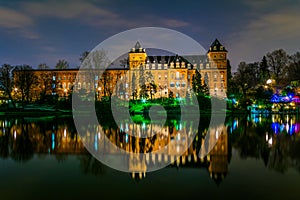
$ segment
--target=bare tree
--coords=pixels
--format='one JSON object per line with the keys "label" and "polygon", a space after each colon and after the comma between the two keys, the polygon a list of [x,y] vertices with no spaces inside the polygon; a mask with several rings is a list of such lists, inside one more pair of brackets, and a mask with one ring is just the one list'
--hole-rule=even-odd
{"label": "bare tree", "polygon": [[32,69],[33,68],[27,65],[20,65],[22,66],[17,66],[14,71],[14,77],[15,85],[18,89],[18,91],[20,91],[22,99],[22,104],[30,102],[32,100],[33,92],[34,87],[36,82],[37,82],[37,78]]}
{"label": "bare tree", "polygon": [[69,67],[69,65],[67,61],[63,59],[61,60],[59,60],[56,65],[55,68],[58,69],[68,69]]}
{"label": "bare tree", "polygon": [[2,89],[12,103],[12,104],[15,109],[15,103],[12,97],[13,84],[12,71],[14,68],[14,67],[8,64],[3,64],[0,69],[0,89]]}
{"label": "bare tree", "polygon": [[284,84],[284,80],[286,76],[288,61],[288,56],[286,52],[282,49],[278,49],[266,55],[267,63],[270,68],[270,70],[271,74],[278,84],[280,85]]}
{"label": "bare tree", "polygon": [[88,51],[84,51],[80,56],[80,58],[79,58],[81,65],[84,61],[88,56],[90,52]]}
{"label": "bare tree", "polygon": [[37,77],[38,88],[40,89],[40,97],[39,97],[41,101],[44,101],[46,97],[46,95],[51,93],[52,91],[52,84],[51,86],[52,80],[52,73],[46,69],[49,69],[49,67],[46,63],[42,63],[38,65],[38,69],[40,70],[40,76]]}
{"label": "bare tree", "polygon": [[290,55],[289,61],[290,59],[290,62],[288,70],[288,77],[289,81],[291,81],[300,80],[300,52],[296,52],[296,53],[291,56]]}

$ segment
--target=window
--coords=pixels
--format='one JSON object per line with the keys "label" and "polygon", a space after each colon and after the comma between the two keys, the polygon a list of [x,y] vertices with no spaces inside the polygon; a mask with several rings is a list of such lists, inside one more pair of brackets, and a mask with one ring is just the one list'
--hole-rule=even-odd
{"label": "window", "polygon": [[53,75],[52,80],[55,81],[56,79],[55,75],[54,77]]}
{"label": "window", "polygon": [[78,89],[81,89],[81,83],[79,81],[78,85]]}
{"label": "window", "polygon": [[96,82],[97,81],[99,77],[98,76],[97,74],[95,77]]}
{"label": "window", "polygon": [[170,85],[170,87],[174,87],[175,86],[174,82],[171,82]]}
{"label": "window", "polygon": [[179,80],[180,79],[180,75],[179,72],[176,72],[176,80]]}
{"label": "window", "polygon": [[184,82],[182,82],[181,86],[184,87],[186,86],[186,83]]}
{"label": "window", "polygon": [[54,84],[52,84],[52,89],[55,89],[56,85]]}
{"label": "window", "polygon": [[176,86],[177,88],[180,87],[180,83],[178,82],[176,82]]}
{"label": "window", "polygon": [[66,83],[63,83],[63,89],[66,89]]}
{"label": "window", "polygon": [[64,75],[63,80],[66,80],[66,76],[65,77]]}

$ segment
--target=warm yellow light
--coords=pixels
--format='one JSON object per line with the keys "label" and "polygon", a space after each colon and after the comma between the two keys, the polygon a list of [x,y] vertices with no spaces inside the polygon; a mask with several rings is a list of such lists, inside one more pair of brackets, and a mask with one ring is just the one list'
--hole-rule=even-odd
{"label": "warm yellow light", "polygon": [[271,84],[272,83],[272,79],[268,79],[266,82],[267,84]]}
{"label": "warm yellow light", "polygon": [[64,89],[65,94],[68,90],[66,89]]}
{"label": "warm yellow light", "polygon": [[98,91],[101,91],[101,87],[98,87]]}

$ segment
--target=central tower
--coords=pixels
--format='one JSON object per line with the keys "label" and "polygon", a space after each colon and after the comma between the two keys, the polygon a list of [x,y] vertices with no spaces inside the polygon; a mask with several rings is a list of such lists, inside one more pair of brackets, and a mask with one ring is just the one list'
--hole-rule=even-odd
{"label": "central tower", "polygon": [[134,47],[135,48],[132,48],[128,55],[129,68],[131,69],[135,69],[139,68],[140,65],[144,66],[146,63],[147,55],[144,48],[142,48],[139,42],[137,42]]}

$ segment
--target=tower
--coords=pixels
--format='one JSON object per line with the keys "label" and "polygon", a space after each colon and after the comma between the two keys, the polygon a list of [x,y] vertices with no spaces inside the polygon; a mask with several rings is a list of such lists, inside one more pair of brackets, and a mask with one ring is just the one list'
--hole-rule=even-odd
{"label": "tower", "polygon": [[144,66],[146,62],[147,56],[145,49],[142,48],[139,42],[137,42],[134,47],[135,48],[132,48],[128,55],[129,68],[132,69],[139,67],[140,65]]}
{"label": "tower", "polygon": [[213,95],[220,97],[226,97],[227,85],[227,51],[223,45],[217,40],[219,39],[215,39],[215,40],[211,45],[207,54],[208,58],[211,68],[211,72],[212,76],[210,80],[210,94]]}

